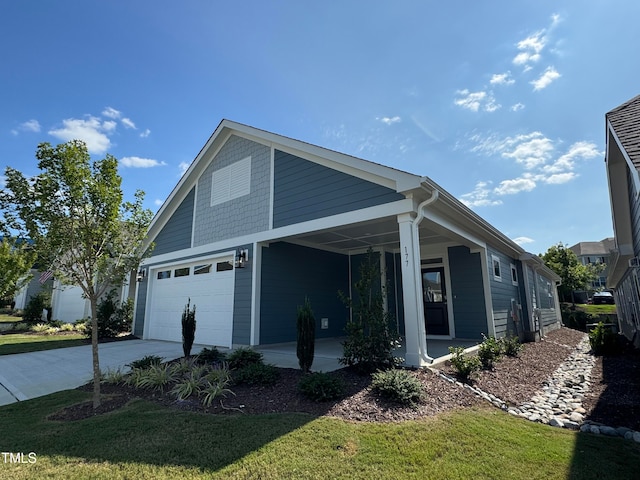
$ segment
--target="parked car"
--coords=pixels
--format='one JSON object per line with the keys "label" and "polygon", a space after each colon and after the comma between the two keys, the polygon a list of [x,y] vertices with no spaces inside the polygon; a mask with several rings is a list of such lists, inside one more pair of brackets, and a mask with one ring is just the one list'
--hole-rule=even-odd
{"label": "parked car", "polygon": [[615,302],[614,297],[612,293],[607,291],[602,291],[604,292],[597,292],[593,294],[592,301],[593,304],[614,304]]}

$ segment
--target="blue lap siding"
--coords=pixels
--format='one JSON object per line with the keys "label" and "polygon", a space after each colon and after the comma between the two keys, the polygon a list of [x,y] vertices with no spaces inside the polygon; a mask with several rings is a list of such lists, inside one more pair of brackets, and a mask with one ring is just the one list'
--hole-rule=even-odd
{"label": "blue lap siding", "polygon": [[274,192],[273,227],[279,227],[382,204],[404,199],[404,196],[391,189],[338,171],[281,151],[276,150],[274,158]]}
{"label": "blue lap siding", "polygon": [[[296,341],[296,322],[297,306],[303,304],[305,296],[309,297],[316,321],[316,338],[343,336],[349,312],[338,296],[338,291],[348,292],[349,284],[349,256],[319,250],[283,242],[278,242],[262,249],[262,268],[260,313],[260,344],[266,344]],[[320,329],[321,318],[329,318],[329,329]]]}
{"label": "blue lap siding", "polygon": [[[522,322],[513,322],[513,316],[514,306],[520,303],[520,289],[519,287],[520,279],[515,286],[512,279],[511,265],[516,265],[517,261],[510,257],[492,248],[487,249],[489,280],[493,311],[493,318],[496,337],[503,337],[509,335],[519,335],[522,331]],[[500,264],[501,279],[497,280],[494,274],[493,257],[498,257]]]}
{"label": "blue lap siding", "polygon": [[155,246],[152,253],[153,256],[167,253],[191,247],[191,241],[195,192],[195,188],[192,188],[177,209],[158,234],[155,239]]}
{"label": "blue lap siding", "polygon": [[473,253],[465,246],[448,247],[449,272],[451,285],[450,300],[449,304],[452,305],[455,322],[455,337],[462,339],[481,339],[481,333],[487,333],[486,306],[483,285],[483,279],[481,257],[479,253]]}

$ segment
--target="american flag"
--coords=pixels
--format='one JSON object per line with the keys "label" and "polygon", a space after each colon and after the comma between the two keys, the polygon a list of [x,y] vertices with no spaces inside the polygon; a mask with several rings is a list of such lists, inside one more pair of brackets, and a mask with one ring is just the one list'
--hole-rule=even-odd
{"label": "american flag", "polygon": [[54,274],[50,271],[43,271],[40,276],[39,278],[39,282],[42,284],[46,283],[46,281],[50,279],[53,275]]}

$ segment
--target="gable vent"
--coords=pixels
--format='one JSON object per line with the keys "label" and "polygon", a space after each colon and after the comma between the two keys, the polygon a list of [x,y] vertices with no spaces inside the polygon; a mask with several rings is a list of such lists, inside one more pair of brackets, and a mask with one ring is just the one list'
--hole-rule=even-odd
{"label": "gable vent", "polygon": [[249,194],[251,181],[251,156],[227,166],[213,172],[212,177],[211,206],[217,205]]}

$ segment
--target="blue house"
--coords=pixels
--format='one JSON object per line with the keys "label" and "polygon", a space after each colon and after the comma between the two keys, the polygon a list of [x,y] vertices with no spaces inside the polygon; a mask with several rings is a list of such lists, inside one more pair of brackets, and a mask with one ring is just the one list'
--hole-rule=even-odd
{"label": "blue house", "polygon": [[336,292],[350,293],[361,262],[369,247],[377,253],[381,268],[380,284],[385,286],[385,308],[395,317],[395,328],[404,338],[406,364],[417,366],[431,363],[429,342],[465,340],[480,341],[482,334],[500,337],[508,334],[533,339],[561,325],[556,285],[560,280],[538,257],[526,252],[430,179],[226,120],[216,129],[156,215],[150,227],[147,242],[156,244],[151,256],[143,262],[136,293],[134,335],[150,339],[181,341],[181,313],[189,298],[197,307],[196,343],[226,347],[294,342],[296,338],[296,309],[308,295],[318,322],[316,338],[341,337],[350,314]]}
{"label": "blue house", "polygon": [[607,287],[614,291],[618,317],[619,329],[636,347],[640,346],[640,277],[640,135],[640,94],[605,114],[606,128],[606,164],[613,223],[615,247],[612,252],[608,268]]}

